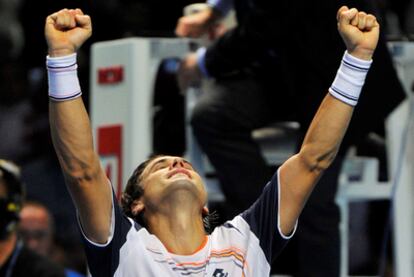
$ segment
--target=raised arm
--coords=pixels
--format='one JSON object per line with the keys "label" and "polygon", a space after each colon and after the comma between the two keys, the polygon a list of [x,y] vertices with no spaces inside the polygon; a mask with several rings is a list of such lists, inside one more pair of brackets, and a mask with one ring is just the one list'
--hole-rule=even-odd
{"label": "raised arm", "polygon": [[372,56],[377,44],[379,35],[379,26],[374,16],[359,12],[355,9],[350,10],[346,7],[342,7],[338,12],[338,29],[347,47],[347,52],[344,57],[336,78],[327,95],[321,104],[308,130],[299,153],[289,159],[280,167],[281,200],[280,205],[280,226],[283,233],[287,234],[291,232],[300,213],[306,201],[323,172],[329,167],[335,157],[348,126],[361,89],[364,83],[365,77],[371,63]]}
{"label": "raised arm", "polygon": [[45,35],[48,46],[48,53],[47,62],[49,81],[49,94],[50,98],[49,117],[53,142],[65,179],[66,183],[79,214],[82,227],[88,238],[99,243],[105,243],[109,234],[111,210],[111,191],[106,177],[101,167],[98,156],[94,151],[92,134],[88,116],[81,97],[81,90],[77,76],[76,51],[90,36],[92,32],[91,19],[79,9],[73,10],[64,9],[47,17],[45,27]]}

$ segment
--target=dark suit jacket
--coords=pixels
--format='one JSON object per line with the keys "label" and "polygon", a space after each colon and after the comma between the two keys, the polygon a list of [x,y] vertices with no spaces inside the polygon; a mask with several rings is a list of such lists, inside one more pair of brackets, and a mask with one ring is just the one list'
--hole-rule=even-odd
{"label": "dark suit jacket", "polygon": [[[297,119],[305,130],[333,80],[344,52],[345,46],[337,30],[336,15],[337,10],[343,5],[351,7],[356,7],[365,11],[375,13],[374,8],[363,1],[322,0],[310,1],[305,0],[289,1],[258,0],[234,0],[239,25],[214,43],[206,52],[206,67],[210,74],[220,80],[239,74],[252,74],[257,76],[260,80],[268,83],[269,93],[276,94],[286,93],[290,94],[292,99],[291,108],[295,110]],[[403,89],[398,79],[384,39],[381,37],[379,44],[374,57],[374,62],[369,73],[351,124],[343,145],[356,143],[368,133],[382,127],[385,118],[389,113],[404,97]],[[276,67],[280,69],[282,76],[275,76]]]}

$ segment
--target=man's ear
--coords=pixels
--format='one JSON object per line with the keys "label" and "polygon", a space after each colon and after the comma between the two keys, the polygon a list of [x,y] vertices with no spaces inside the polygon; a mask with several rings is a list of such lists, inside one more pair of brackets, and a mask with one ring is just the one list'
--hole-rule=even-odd
{"label": "man's ear", "polygon": [[145,209],[145,206],[142,200],[140,199],[136,200],[135,199],[131,205],[132,207],[131,206],[131,211],[134,216],[136,216],[140,213]]}
{"label": "man's ear", "polygon": [[209,211],[208,207],[204,206],[202,209],[202,216],[206,216],[209,215]]}

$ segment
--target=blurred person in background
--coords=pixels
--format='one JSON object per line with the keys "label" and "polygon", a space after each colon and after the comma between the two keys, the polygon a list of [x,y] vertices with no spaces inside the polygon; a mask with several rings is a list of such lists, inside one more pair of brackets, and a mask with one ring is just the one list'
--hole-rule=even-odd
{"label": "blurred person in background", "polygon": [[25,71],[20,59],[25,40],[24,39],[21,22],[19,20],[19,10],[21,6],[21,1],[15,0],[0,0],[0,100],[0,137],[2,137],[2,143],[0,146],[0,157],[18,162],[20,164],[28,159],[32,152],[31,145],[26,141],[28,130],[25,120],[32,110],[27,96],[27,91]]}
{"label": "blurred person in background", "polygon": [[20,215],[19,234],[25,243],[26,246],[40,254],[45,256],[52,255],[54,240],[53,233],[54,235],[54,224],[52,216],[45,206],[41,203],[30,201],[26,201],[23,205]]}
{"label": "blurred person in background", "polygon": [[70,260],[74,255],[78,256],[77,260],[84,258],[83,249],[79,249],[73,253],[68,253],[73,251],[75,249],[68,249],[62,248],[62,246],[55,242],[55,234],[54,221],[52,215],[45,205],[41,203],[32,201],[27,201],[23,204],[23,208],[20,215],[19,234],[26,246],[37,253],[44,256],[65,267],[66,274],[71,277],[82,276],[81,274],[77,273],[74,269],[85,271],[86,267],[85,260],[81,265],[81,269],[76,263],[76,261]]}
{"label": "blurred person in background", "polygon": [[388,36],[392,39],[401,39],[405,37],[412,39],[414,39],[414,0],[377,0],[376,3],[381,13],[381,16],[385,26],[385,31]]}
{"label": "blurred person in background", "polygon": [[17,228],[20,214],[24,197],[24,187],[21,181],[19,168],[10,161],[0,160],[0,276],[9,277],[25,277],[29,276],[34,277],[61,277],[65,276],[63,269],[58,266],[45,257],[34,252],[24,245],[23,241],[18,237]]}
{"label": "blurred person in background", "polygon": [[0,39],[2,42],[0,45],[0,60],[9,59],[17,59],[20,54],[24,44],[24,40],[22,27],[19,20],[19,10],[21,6],[21,0],[0,0]]}

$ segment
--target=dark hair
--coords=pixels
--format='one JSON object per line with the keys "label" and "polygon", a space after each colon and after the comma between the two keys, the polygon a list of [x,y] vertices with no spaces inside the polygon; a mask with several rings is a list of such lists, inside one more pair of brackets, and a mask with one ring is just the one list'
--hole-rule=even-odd
{"label": "dark hair", "polygon": [[[136,215],[132,214],[132,205],[135,200],[140,198],[144,193],[143,187],[141,183],[142,179],[142,174],[144,170],[148,165],[152,161],[157,158],[162,157],[167,155],[155,155],[138,165],[129,179],[126,186],[121,198],[121,206],[123,211],[125,215],[135,220],[139,224],[144,227],[148,227],[147,226],[142,212]],[[203,222],[206,233],[211,233],[214,229],[217,223],[218,217],[217,213],[214,212],[207,215],[203,215]]]}
{"label": "dark hair", "polygon": [[144,191],[143,187],[140,182],[142,181],[142,174],[144,170],[150,162],[159,157],[165,156],[163,155],[155,155],[138,165],[129,179],[126,186],[121,198],[121,206],[123,211],[125,215],[133,219],[138,222],[141,226],[146,227],[146,224],[142,212],[137,215],[132,214],[132,204],[134,200],[139,199],[143,195]]}
{"label": "dark hair", "polygon": [[32,207],[43,210],[46,214],[48,218],[48,222],[51,234],[53,235],[55,232],[55,222],[54,217],[48,207],[43,203],[39,201],[30,199],[25,199],[25,200],[22,206],[22,211],[24,208],[31,207]]}

